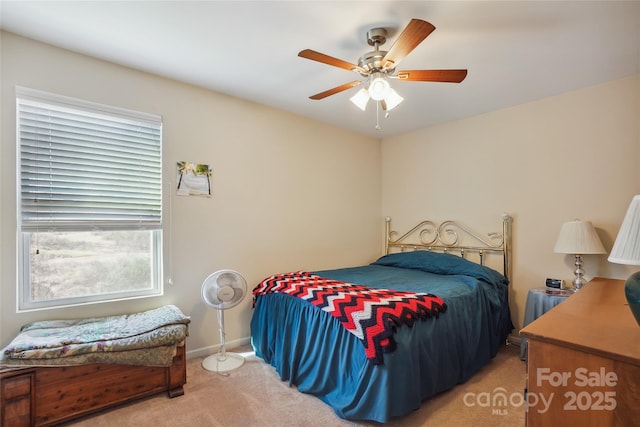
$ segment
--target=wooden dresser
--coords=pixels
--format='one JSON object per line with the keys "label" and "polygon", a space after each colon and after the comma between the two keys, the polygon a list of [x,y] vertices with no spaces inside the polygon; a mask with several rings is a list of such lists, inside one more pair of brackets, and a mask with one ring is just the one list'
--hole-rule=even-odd
{"label": "wooden dresser", "polygon": [[626,302],[623,280],[595,278],[578,292],[521,330],[520,334],[528,339],[528,361],[527,426],[592,426],[596,427],[640,425],[640,326],[636,322]]}

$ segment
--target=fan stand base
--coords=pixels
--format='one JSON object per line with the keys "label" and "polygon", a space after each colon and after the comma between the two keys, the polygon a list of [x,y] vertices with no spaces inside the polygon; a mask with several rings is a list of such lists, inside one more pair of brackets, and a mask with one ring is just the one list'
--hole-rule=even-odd
{"label": "fan stand base", "polygon": [[202,362],[202,367],[206,370],[214,372],[224,372],[236,369],[242,366],[245,362],[245,358],[241,355],[234,353],[226,352],[224,357],[219,353],[206,357]]}

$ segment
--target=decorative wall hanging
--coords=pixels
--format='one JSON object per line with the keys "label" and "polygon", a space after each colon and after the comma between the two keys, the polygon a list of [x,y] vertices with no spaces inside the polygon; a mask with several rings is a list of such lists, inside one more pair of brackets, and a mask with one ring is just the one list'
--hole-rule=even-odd
{"label": "decorative wall hanging", "polygon": [[179,161],[177,164],[177,181],[176,194],[180,196],[187,196],[191,195],[200,196],[211,197],[211,181],[212,171],[209,165],[205,164],[199,164],[183,161]]}

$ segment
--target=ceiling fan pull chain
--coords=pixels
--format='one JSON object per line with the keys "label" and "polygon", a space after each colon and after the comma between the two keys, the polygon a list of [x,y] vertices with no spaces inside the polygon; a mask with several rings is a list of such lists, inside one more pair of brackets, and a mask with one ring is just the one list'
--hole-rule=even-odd
{"label": "ceiling fan pull chain", "polygon": [[380,103],[378,100],[376,103],[376,124],[375,128],[376,130],[380,130],[381,128],[379,122],[379,117]]}

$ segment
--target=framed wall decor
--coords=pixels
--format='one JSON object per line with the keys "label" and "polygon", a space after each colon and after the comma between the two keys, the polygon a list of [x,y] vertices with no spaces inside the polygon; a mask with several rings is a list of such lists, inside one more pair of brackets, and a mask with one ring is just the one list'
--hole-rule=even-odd
{"label": "framed wall decor", "polygon": [[178,161],[176,166],[177,176],[177,181],[176,194],[180,196],[200,196],[211,197],[211,181],[212,171],[209,165],[189,162],[185,161]]}

